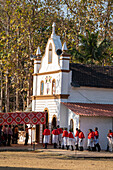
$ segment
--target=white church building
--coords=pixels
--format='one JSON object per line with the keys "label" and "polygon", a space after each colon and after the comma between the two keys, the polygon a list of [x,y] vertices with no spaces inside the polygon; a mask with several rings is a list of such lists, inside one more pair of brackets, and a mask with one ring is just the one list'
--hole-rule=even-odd
{"label": "white church building", "polygon": [[[45,50],[45,53],[42,57],[39,46],[36,53],[36,57],[34,59],[33,88],[32,105],[32,111],[46,111],[46,123],[51,131],[54,126],[60,125],[60,127],[66,127],[72,130],[75,134],[76,128],[80,128],[84,132],[85,136],[84,147],[87,148],[87,141],[88,129],[93,129],[98,126],[100,137],[100,144],[102,149],[106,149],[107,141],[107,134],[109,129],[113,129],[113,66],[91,66],[79,64],[70,64],[71,55],[69,54],[65,42],[62,47],[60,36],[55,35],[55,23],[53,23],[52,27],[52,32],[51,36],[48,40]],[[44,125],[36,125],[36,139],[39,144],[43,142],[42,134],[45,127]]]}

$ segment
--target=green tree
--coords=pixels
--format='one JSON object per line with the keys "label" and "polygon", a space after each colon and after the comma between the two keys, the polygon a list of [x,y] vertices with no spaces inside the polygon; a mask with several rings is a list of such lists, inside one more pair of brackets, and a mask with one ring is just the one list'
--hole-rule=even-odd
{"label": "green tree", "polygon": [[107,64],[110,57],[110,50],[111,42],[108,40],[104,39],[103,41],[99,42],[98,39],[98,34],[99,34],[98,32],[94,33],[90,33],[87,29],[86,34],[87,32],[86,36],[82,35],[79,35],[80,42],[79,49],[79,50],[74,49],[72,53],[74,52],[74,57],[79,61],[85,64],[105,64],[105,60],[106,61],[106,65]]}

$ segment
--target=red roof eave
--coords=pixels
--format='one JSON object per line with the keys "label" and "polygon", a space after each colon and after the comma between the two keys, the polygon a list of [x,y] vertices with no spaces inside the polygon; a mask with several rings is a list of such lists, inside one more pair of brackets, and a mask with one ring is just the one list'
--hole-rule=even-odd
{"label": "red roof eave", "polygon": [[63,104],[69,109],[76,114],[82,116],[90,116],[105,117],[113,117],[113,104],[102,104],[86,103],[66,103],[62,102],[62,104]]}

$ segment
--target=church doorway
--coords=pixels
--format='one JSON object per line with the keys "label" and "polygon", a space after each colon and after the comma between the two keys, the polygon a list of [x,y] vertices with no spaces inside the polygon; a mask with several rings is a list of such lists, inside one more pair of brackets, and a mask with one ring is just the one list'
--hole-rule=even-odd
{"label": "church doorway", "polygon": [[[55,115],[54,115],[52,120],[51,127],[51,131],[53,131],[53,130],[57,125],[57,121],[55,120],[57,120]],[[51,145],[52,143],[52,134],[51,136]]]}
{"label": "church doorway", "polygon": [[[45,107],[44,112],[46,112],[46,123],[47,124],[43,125],[42,132],[43,133],[45,128],[46,128],[47,125],[49,129],[49,112],[47,108],[46,109]],[[42,143],[43,141],[43,134],[42,136]]]}
{"label": "church doorway", "polygon": [[40,124],[36,125],[36,142],[39,143],[40,143],[40,125],[38,125]]}
{"label": "church doorway", "polygon": [[57,125],[57,121],[55,120],[57,120],[56,117],[57,116],[53,116],[51,127],[52,131]]}

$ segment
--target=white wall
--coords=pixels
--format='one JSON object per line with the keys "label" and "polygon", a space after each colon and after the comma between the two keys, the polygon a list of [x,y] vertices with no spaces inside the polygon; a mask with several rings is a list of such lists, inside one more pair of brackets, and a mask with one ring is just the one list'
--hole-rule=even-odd
{"label": "white wall", "polygon": [[33,96],[36,96],[37,94],[37,88],[38,76],[33,76]]}
{"label": "white wall", "polygon": [[[53,40],[50,38],[48,41],[45,51],[45,53],[43,57],[42,56],[40,71],[39,69],[39,73],[52,71],[59,70],[60,69],[60,65],[58,63],[58,56],[55,51],[55,46]],[[52,43],[52,53],[53,51],[52,56],[52,63],[50,64],[48,64],[48,58],[49,44]]]}
{"label": "white wall", "polygon": [[[61,69],[64,69],[64,70],[69,70],[69,60],[66,60],[64,59],[65,57],[63,58],[62,57],[59,57],[62,58],[62,60],[60,60],[60,66],[61,66]],[[70,59],[68,58],[68,59]],[[64,59],[64,60],[63,60]]]}
{"label": "white wall", "polygon": [[33,100],[34,104],[34,111],[36,111],[43,112],[45,108],[48,108],[49,112],[49,121],[51,122],[53,115],[56,115],[57,117],[57,113],[58,114],[60,110],[58,109],[60,109],[59,106],[60,108],[59,101],[60,103],[59,99],[51,99],[47,100]]}
{"label": "white wall", "polygon": [[104,117],[90,117],[80,116],[80,129],[84,132],[85,136],[84,144],[85,150],[87,147],[87,136],[89,132],[88,133],[88,129],[90,129],[94,130],[95,127],[98,127],[99,133],[99,137],[100,145],[102,149],[106,150],[107,146],[107,138],[108,130],[111,129],[112,129],[112,118]]}
{"label": "white wall", "polygon": [[70,120],[73,119],[74,128],[73,126],[74,130],[73,132],[75,135],[76,129],[77,128],[79,128],[79,115],[77,115],[74,113],[69,109],[68,110],[68,131],[70,127]]}
{"label": "white wall", "polygon": [[70,94],[68,93],[69,89],[69,82],[68,84],[69,80],[69,73],[62,72],[61,75],[62,78],[61,83],[61,94]]}
{"label": "white wall", "polygon": [[60,127],[64,128],[68,128],[68,110],[61,102],[60,109]]}
{"label": "white wall", "polygon": [[[37,94],[35,95],[40,95],[40,89],[41,81],[44,81],[44,95],[47,95],[47,86],[48,86],[50,90],[49,91],[48,95],[52,95],[52,80],[55,79],[56,83],[56,93],[54,94],[60,94],[61,92],[61,72],[59,73],[44,75],[38,75],[37,78],[37,83],[34,82],[33,84],[37,84]],[[50,77],[51,78],[51,82],[47,82],[46,84],[46,77]]]}
{"label": "white wall", "polygon": [[69,90],[69,93],[70,95],[68,99],[68,102],[72,102],[87,103],[95,103],[100,104],[98,103],[105,104],[113,104],[113,89],[98,88],[84,87],[77,87],[75,88],[71,86]]}

